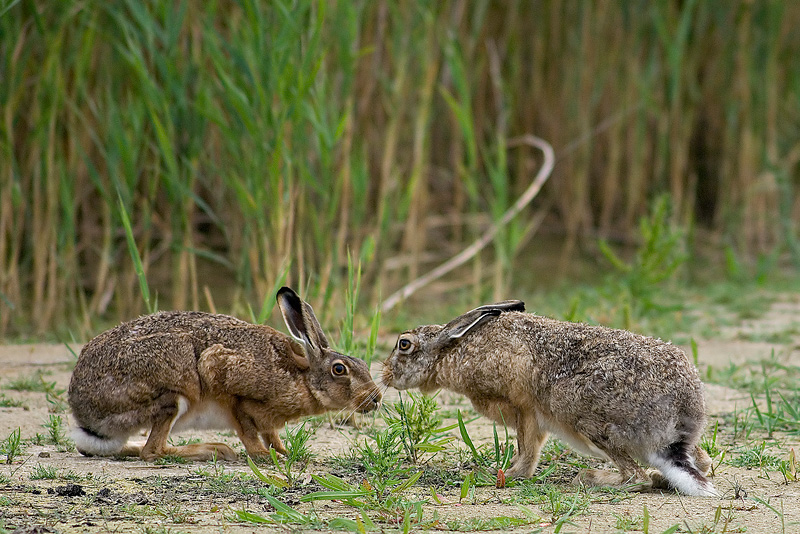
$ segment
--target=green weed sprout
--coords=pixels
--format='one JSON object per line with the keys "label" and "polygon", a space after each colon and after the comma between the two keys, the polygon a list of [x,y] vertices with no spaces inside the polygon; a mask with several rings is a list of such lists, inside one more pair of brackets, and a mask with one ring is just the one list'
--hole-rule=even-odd
{"label": "green weed sprout", "polygon": [[497,480],[491,473],[507,469],[514,454],[514,446],[508,434],[507,428],[504,424],[505,438],[501,444],[495,423],[493,427],[493,444],[481,447],[476,447],[471,438],[460,410],[457,414],[457,424],[461,437],[467,448],[476,467],[476,473],[479,475],[475,483],[481,485],[494,484]]}
{"label": "green weed sprout", "polygon": [[455,438],[445,434],[457,425],[442,426],[442,421],[438,413],[438,405],[435,398],[418,393],[409,393],[409,402],[404,401],[402,391],[398,401],[387,407],[384,417],[390,428],[394,428],[400,436],[407,458],[414,464],[419,463],[422,454],[427,453],[435,454],[446,450],[446,445]]}
{"label": "green weed sprout", "polygon": [[273,465],[284,478],[283,479],[263,474],[253,460],[248,455],[247,462],[252,472],[261,480],[273,486],[283,488],[295,485],[307,468],[309,463],[313,456],[307,443],[313,432],[307,421],[292,429],[286,426],[285,433],[285,443],[287,451],[287,456],[281,459],[273,448],[269,449],[270,458]]}
{"label": "green weed sprout", "polygon": [[352,483],[332,474],[311,476],[315,481],[324,487],[326,491],[315,492],[300,498],[304,502],[312,502],[320,500],[337,500],[360,511],[363,517],[367,517],[367,512],[377,512],[381,521],[400,526],[405,530],[422,522],[423,518],[422,505],[424,501],[408,500],[404,493],[416,484],[423,473],[403,465],[404,451],[399,429],[391,427],[374,433],[373,443],[366,442],[356,450],[356,455],[360,464],[364,466],[366,473],[360,483]]}
{"label": "green weed sprout", "polygon": [[12,464],[16,458],[22,454],[23,450],[21,444],[21,428],[17,428],[4,440],[0,444],[0,454],[5,455],[5,464]]}

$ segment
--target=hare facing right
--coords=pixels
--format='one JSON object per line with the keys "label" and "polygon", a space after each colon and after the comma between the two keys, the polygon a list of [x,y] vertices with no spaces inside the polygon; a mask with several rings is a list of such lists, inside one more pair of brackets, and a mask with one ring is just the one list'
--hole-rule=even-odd
{"label": "hare facing right", "polygon": [[[69,402],[77,425],[72,434],[78,450],[86,456],[139,456],[147,462],[169,454],[194,460],[237,459],[237,454],[223,443],[200,443],[173,447],[166,443],[172,428],[234,429],[250,456],[268,456],[270,446],[283,455],[287,453],[277,433],[287,421],[332,410],[370,411],[377,408],[382,397],[364,361],[332,351],[311,307],[286,286],[277,292],[277,302],[293,339],[265,325],[252,324],[230,316],[188,311],[160,312],[126,322],[95,337],[83,347],[69,385]],[[143,428],[151,431],[144,447],[126,445],[129,437]]]}
{"label": "hare facing right", "polygon": [[[644,488],[662,482],[688,495],[713,496],[717,493],[705,475],[711,463],[708,454],[697,446],[706,422],[703,388],[697,371],[683,351],[666,342],[620,330],[561,321],[525,313],[523,301],[506,301],[473,309],[444,325],[425,325],[401,334],[390,357],[384,362],[383,383],[401,390],[417,387],[425,393],[445,388],[467,396],[478,412],[498,422],[504,422],[517,430],[518,450],[506,477],[532,477],[548,433],[553,433],[579,451],[613,461],[621,474],[592,470],[580,473],[580,482],[595,485],[632,483]],[[656,474],[652,479],[636,461],[658,468],[663,479]]]}

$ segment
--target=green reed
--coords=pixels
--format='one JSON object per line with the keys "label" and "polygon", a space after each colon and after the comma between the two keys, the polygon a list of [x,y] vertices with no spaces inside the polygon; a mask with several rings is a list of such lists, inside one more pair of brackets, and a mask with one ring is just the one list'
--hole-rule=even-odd
{"label": "green reed", "polygon": [[[798,261],[796,226],[792,221],[800,128],[800,72],[792,66],[800,44],[788,36],[800,20],[800,6],[784,2],[524,2],[506,3],[453,1],[429,3],[156,0],[108,2],[9,2],[0,9],[0,304],[0,339],[67,329],[85,336],[104,324],[145,311],[142,279],[165,308],[219,307],[239,314],[257,308],[283,275],[324,313],[344,307],[348,251],[359,251],[363,277],[359,308],[371,309],[381,298],[466,247],[503,213],[530,181],[541,161],[534,151],[509,147],[512,138],[532,132],[552,143],[559,159],[552,180],[526,213],[498,233],[491,247],[441,286],[506,297],[525,256],[535,252],[535,219],[563,237],[566,259],[584,238],[600,236],[612,242],[636,239],[637,223],[659,192],[671,195],[674,223],[706,229],[742,256],[788,249]],[[141,257],[130,256],[130,239]]]}

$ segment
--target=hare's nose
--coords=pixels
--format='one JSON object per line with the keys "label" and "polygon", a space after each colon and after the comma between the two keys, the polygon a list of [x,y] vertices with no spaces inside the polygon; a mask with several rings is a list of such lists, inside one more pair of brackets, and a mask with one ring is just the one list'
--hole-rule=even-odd
{"label": "hare's nose", "polygon": [[369,398],[369,403],[368,407],[370,411],[377,409],[380,405],[382,399],[382,395],[379,391],[375,391]]}

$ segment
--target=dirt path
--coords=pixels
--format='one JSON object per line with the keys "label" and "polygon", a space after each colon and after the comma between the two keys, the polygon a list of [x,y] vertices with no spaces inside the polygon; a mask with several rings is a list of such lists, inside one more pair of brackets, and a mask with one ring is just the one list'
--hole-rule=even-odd
{"label": "dirt path", "polygon": [[[61,409],[74,358],[66,347],[54,345],[0,346],[0,399],[18,400],[23,406],[0,407],[0,441],[20,428],[24,452],[9,465],[0,465],[0,531],[41,532],[248,532],[273,530],[277,527],[242,522],[234,513],[240,509],[265,516],[272,511],[264,496],[264,483],[255,480],[244,461],[221,464],[152,465],[141,462],[83,457],[77,453],[48,443],[48,420]],[[727,452],[724,460],[715,462],[715,486],[724,493],[722,498],[690,498],[671,493],[647,493],[581,492],[568,483],[571,467],[560,468],[546,479],[562,490],[552,503],[526,502],[520,488],[480,487],[459,503],[459,486],[437,488],[443,504],[433,504],[427,487],[417,487],[420,499],[428,499],[425,511],[428,529],[497,529],[503,522],[496,518],[524,518],[528,511],[537,517],[528,524],[509,528],[513,531],[609,532],[644,531],[644,515],[649,516],[648,532],[660,533],[677,524],[680,531],[765,533],[800,532],[800,482],[790,482],[775,468],[748,468],[731,465],[729,459],[763,445],[762,454],[786,461],[792,448],[798,450],[798,437],[753,433],[745,440],[733,440],[732,413],[743,413],[751,404],[750,394],[713,383],[707,387],[708,407],[713,421],[719,421],[718,447]],[[700,371],[717,370],[774,355],[778,360],[798,365],[798,339],[769,342],[769,332],[790,332],[800,309],[797,303],[781,302],[757,322],[744,323],[724,333],[721,339],[698,342]],[[327,458],[344,455],[360,438],[357,430],[321,424],[309,442],[317,457],[308,472],[324,473]],[[11,381],[41,373],[51,393],[8,390]],[[314,509],[320,517],[342,516],[355,519],[355,511],[341,504],[317,502]],[[477,443],[491,443],[493,427],[482,418],[469,423],[470,434]],[[298,500],[304,494],[321,489],[313,484],[283,494],[280,499],[306,513],[311,506]],[[585,508],[559,527],[560,507],[575,504],[579,498],[588,501]],[[469,404],[457,396],[443,394],[438,399],[444,410],[467,409]],[[191,433],[182,437],[222,440],[241,450],[238,440],[230,435]]]}

